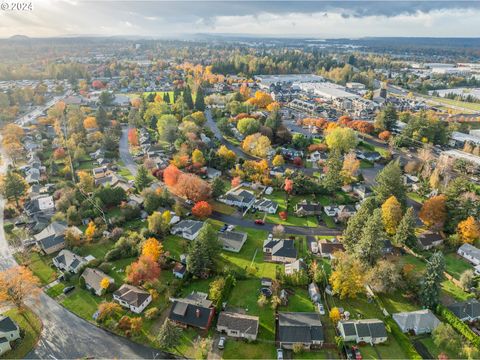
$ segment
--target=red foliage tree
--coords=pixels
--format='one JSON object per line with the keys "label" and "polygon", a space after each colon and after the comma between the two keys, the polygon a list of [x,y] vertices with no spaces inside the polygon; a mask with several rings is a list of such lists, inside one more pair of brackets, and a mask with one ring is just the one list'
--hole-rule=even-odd
{"label": "red foliage tree", "polygon": [[238,175],[237,177],[234,177],[231,181],[231,186],[234,188],[240,185],[241,183],[241,179]]}
{"label": "red foliage tree", "polygon": [[99,89],[104,88],[104,84],[99,80],[94,80],[92,83],[92,87],[96,89]]}
{"label": "red foliage tree", "polygon": [[200,201],[195,204],[191,210],[191,211],[193,215],[199,218],[204,218],[209,217],[212,213],[212,208],[210,204],[208,202],[204,201]]}
{"label": "red foliage tree", "polygon": [[293,190],[293,182],[292,180],[287,178],[284,183],[284,189],[289,195]]}
{"label": "red foliage tree", "polygon": [[280,213],[279,211],[279,216],[281,220],[285,220],[284,221],[288,219],[288,213],[285,211],[281,211]]}
{"label": "red foliage tree", "polygon": [[338,119],[338,123],[341,125],[346,125],[352,121],[352,119],[348,116],[344,116],[346,115],[342,116]]}
{"label": "red foliage tree", "polygon": [[66,153],[64,148],[58,148],[54,151],[53,155],[54,159],[61,159],[65,158]]}
{"label": "red foliage tree", "polygon": [[152,259],[151,257],[147,256],[141,256],[138,260],[127,267],[126,272],[127,283],[128,282],[134,285],[140,285],[158,279],[161,270],[159,264]]}
{"label": "red foliage tree", "polygon": [[152,175],[161,181],[163,181],[163,177],[164,171],[163,169],[153,169],[152,171]]}
{"label": "red foliage tree", "polygon": [[311,152],[317,151],[324,152],[328,149],[328,146],[326,144],[322,143],[320,144],[312,144],[308,146],[308,151]]}
{"label": "red foliage tree", "polygon": [[[175,191],[177,195],[185,197],[195,202],[207,200],[211,197],[211,188],[210,184],[193,174],[181,173],[175,186]],[[166,171],[163,176],[166,177]]]}
{"label": "red foliage tree", "polygon": [[130,144],[130,145],[134,146],[138,146],[139,145],[138,138],[137,130],[133,128],[130,128],[128,132],[128,140]]}
{"label": "red foliage tree", "polygon": [[362,133],[369,134],[373,132],[374,130],[374,126],[372,123],[365,121],[360,120],[356,120],[351,122],[347,124],[347,126]]}
{"label": "red foliage tree", "polygon": [[299,167],[303,165],[303,162],[301,158],[300,157],[296,157],[293,159],[293,163],[294,165]]}
{"label": "red foliage tree", "polygon": [[171,164],[166,168],[165,169],[163,175],[164,181],[166,185],[172,187],[176,185],[180,176],[182,173],[175,165]]}

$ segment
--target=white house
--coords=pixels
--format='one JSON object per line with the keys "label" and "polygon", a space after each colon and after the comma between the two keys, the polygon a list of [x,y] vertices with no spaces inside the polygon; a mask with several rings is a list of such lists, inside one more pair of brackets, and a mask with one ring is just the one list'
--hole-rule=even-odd
{"label": "white house", "polygon": [[222,311],[219,315],[217,323],[217,331],[225,333],[229,336],[237,338],[247,339],[252,341],[256,340],[258,332],[259,322],[259,317],[237,313],[236,312]]}
{"label": "white house", "polygon": [[174,225],[171,229],[171,234],[178,235],[186,239],[190,240],[194,240],[198,235],[204,223],[200,221],[190,220],[183,220]]}
{"label": "white house", "polygon": [[401,330],[405,333],[412,331],[417,335],[428,333],[430,333],[440,324],[440,320],[428,309],[424,309],[422,310],[408,312],[396,313],[392,315],[393,320],[397,323]]}
{"label": "white house", "polygon": [[264,198],[262,199],[256,200],[253,205],[253,209],[254,208],[260,211],[272,214],[275,214],[278,208],[278,204],[275,202],[271,200]]}
{"label": "white house", "polygon": [[457,254],[459,255],[470,262],[475,265],[475,266],[480,265],[480,249],[479,249],[474,246],[470,244],[464,244],[457,249]]}
{"label": "white house", "polygon": [[377,319],[366,319],[364,320],[343,320],[339,321],[337,326],[340,334],[345,342],[354,341],[358,343],[364,342],[372,345],[387,341],[387,334],[385,326],[383,322]]}
{"label": "white house", "polygon": [[4,354],[11,349],[10,342],[14,341],[20,338],[20,330],[18,326],[10,317],[4,316],[0,316],[0,356]]}
{"label": "white house", "polygon": [[243,208],[250,208],[254,204],[255,200],[255,195],[251,192],[247,190],[240,188],[236,188],[229,191],[223,196],[221,196],[218,200],[229,205],[238,207]]}
{"label": "white house", "polygon": [[113,293],[113,299],[118,302],[122,306],[127,308],[131,311],[138,314],[142,312],[150,303],[152,300],[152,296],[147,292],[137,287],[127,284],[123,284],[118,290]]}

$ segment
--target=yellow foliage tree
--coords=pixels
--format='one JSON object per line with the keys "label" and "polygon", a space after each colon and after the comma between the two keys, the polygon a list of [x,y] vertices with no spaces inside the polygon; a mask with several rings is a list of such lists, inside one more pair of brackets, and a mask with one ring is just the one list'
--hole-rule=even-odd
{"label": "yellow foliage tree", "polygon": [[398,201],[393,195],[385,201],[382,206],[382,218],[385,228],[386,232],[391,235],[394,235],[399,224],[402,218],[402,210],[401,205]]}
{"label": "yellow foliage tree", "polygon": [[109,288],[110,284],[110,280],[106,277],[105,277],[100,281],[100,285],[101,289],[106,290]]}
{"label": "yellow foliage tree", "polygon": [[192,153],[192,161],[194,164],[203,165],[205,164],[205,159],[203,154],[201,150],[197,149],[194,149]]}
{"label": "yellow foliage tree", "polygon": [[145,256],[150,257],[152,260],[157,261],[162,253],[163,251],[163,246],[154,238],[148,238],[144,243],[142,247],[142,255]]}
{"label": "yellow foliage tree", "polygon": [[280,108],[280,104],[277,102],[273,102],[271,103],[266,107],[268,111],[272,112],[274,111],[278,111]]}
{"label": "yellow foliage tree", "polygon": [[333,323],[335,324],[339,323],[338,322],[341,318],[340,310],[336,307],[333,307],[330,311],[329,316]]}
{"label": "yellow foliage tree", "polygon": [[243,142],[242,145],[243,150],[256,156],[260,157],[265,158],[271,149],[271,143],[269,138],[260,134],[261,133],[256,133],[246,137]]}
{"label": "yellow foliage tree", "polygon": [[80,171],[79,170],[78,175],[79,180],[78,185],[83,192],[89,193],[93,192],[94,186],[94,180],[93,178],[88,172],[84,171]]}
{"label": "yellow foliage tree", "polygon": [[472,215],[466,219],[462,221],[458,224],[457,229],[458,234],[464,243],[468,243],[470,244],[480,239],[480,226],[479,222],[475,220],[475,219]]}
{"label": "yellow foliage tree", "polygon": [[278,154],[273,158],[272,163],[273,166],[281,166],[285,164],[285,161],[282,155]]}
{"label": "yellow foliage tree", "polygon": [[256,91],[255,96],[247,100],[248,104],[254,105],[260,108],[265,108],[270,104],[274,101],[273,100],[271,96],[267,93],[260,91]]}
{"label": "yellow foliage tree", "polygon": [[360,161],[356,158],[356,154],[353,152],[349,152],[344,158],[342,170],[343,174],[346,178],[350,179],[356,175],[358,170],[360,166]]}
{"label": "yellow foliage tree", "polygon": [[95,235],[96,231],[96,226],[93,221],[90,221],[88,225],[86,231],[85,229],[85,234],[88,241],[92,241]]}
{"label": "yellow foliage tree", "polygon": [[364,269],[360,261],[349,254],[337,252],[335,261],[334,270],[329,279],[331,285],[334,292],[342,299],[347,297],[352,298],[356,298],[356,296],[364,291]]}

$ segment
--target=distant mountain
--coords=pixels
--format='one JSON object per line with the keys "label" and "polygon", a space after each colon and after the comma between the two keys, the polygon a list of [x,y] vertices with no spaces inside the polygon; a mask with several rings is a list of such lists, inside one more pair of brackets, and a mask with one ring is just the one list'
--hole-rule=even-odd
{"label": "distant mountain", "polygon": [[8,40],[17,41],[27,41],[31,39],[27,36],[23,35],[14,35],[10,37],[9,36]]}

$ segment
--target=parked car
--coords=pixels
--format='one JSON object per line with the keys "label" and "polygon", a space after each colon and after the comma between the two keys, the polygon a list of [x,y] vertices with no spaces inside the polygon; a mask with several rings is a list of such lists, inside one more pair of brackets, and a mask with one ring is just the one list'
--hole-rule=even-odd
{"label": "parked car", "polygon": [[69,287],[65,287],[63,290],[63,294],[67,294],[75,289],[75,286],[67,286]]}
{"label": "parked car", "polygon": [[233,225],[228,225],[227,230],[228,231],[233,231],[235,228],[235,226]]}
{"label": "parked car", "polygon": [[268,240],[272,240],[273,238],[273,234],[271,233],[269,233],[268,238]]}
{"label": "parked car", "polygon": [[223,336],[221,337],[220,338],[218,344],[218,349],[223,350],[225,345],[226,338]]}
{"label": "parked car", "polygon": [[258,225],[264,225],[265,223],[265,221],[261,219],[257,219],[256,221],[255,219],[255,224]]}
{"label": "parked car", "polygon": [[283,349],[279,348],[278,350],[277,348],[277,358],[278,360],[282,360],[284,359],[283,354]]}
{"label": "parked car", "polygon": [[227,232],[228,226],[226,223],[219,231],[219,232],[224,233],[226,230]]}
{"label": "parked car", "polygon": [[362,356],[358,347],[356,346],[352,346],[352,355],[354,355],[355,359],[358,360],[362,360]]}

